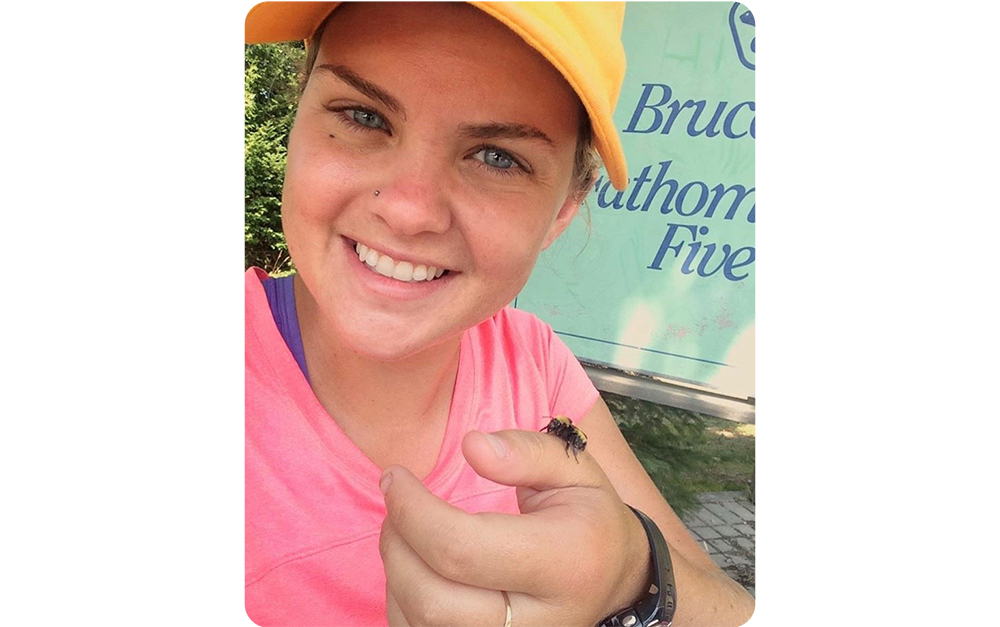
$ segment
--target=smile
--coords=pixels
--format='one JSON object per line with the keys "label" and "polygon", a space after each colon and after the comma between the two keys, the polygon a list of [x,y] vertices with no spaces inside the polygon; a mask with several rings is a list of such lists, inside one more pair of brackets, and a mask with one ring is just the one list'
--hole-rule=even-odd
{"label": "smile", "polygon": [[369,269],[382,275],[403,282],[416,283],[414,282],[432,281],[444,275],[448,270],[420,264],[415,264],[402,260],[398,261],[387,255],[360,243],[355,243],[355,250],[360,261],[366,265]]}

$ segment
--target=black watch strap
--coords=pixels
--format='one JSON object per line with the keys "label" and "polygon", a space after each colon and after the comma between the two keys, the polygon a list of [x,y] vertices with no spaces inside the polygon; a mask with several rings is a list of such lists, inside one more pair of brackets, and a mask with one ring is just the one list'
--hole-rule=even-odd
{"label": "black watch strap", "polygon": [[607,617],[599,623],[597,627],[670,627],[676,608],[676,593],[672,565],[667,544],[658,528],[652,520],[637,509],[629,506],[644,527],[650,544],[653,578],[650,588],[640,601],[634,606]]}

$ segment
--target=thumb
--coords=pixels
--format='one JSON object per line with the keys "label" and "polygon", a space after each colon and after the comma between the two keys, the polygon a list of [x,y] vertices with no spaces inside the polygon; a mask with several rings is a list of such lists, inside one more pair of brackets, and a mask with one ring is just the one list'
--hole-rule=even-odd
{"label": "thumb", "polygon": [[568,487],[603,487],[607,481],[603,472],[590,455],[585,452],[578,453],[578,460],[566,452],[566,442],[551,434],[520,430],[506,430],[490,433],[471,431],[465,435],[462,446],[463,453],[471,466],[482,477],[504,485],[532,488],[539,491]]}

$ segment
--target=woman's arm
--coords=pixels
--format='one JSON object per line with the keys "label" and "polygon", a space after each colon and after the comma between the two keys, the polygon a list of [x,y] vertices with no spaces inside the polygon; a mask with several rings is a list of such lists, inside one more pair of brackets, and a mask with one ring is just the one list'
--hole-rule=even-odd
{"label": "woman's arm", "polygon": [[677,593],[677,609],[673,623],[679,627],[741,625],[753,614],[753,598],[718,569],[690,537],[630,451],[603,402],[598,402],[581,423],[588,433],[588,446],[576,461],[566,453],[564,440],[544,433],[520,430],[468,433],[463,440],[463,454],[478,475],[502,485],[516,486],[520,514],[468,513],[434,495],[407,469],[393,465],[384,471],[381,483],[387,511],[380,539],[380,551],[386,571],[388,620],[394,625],[462,625],[490,627],[504,623],[503,590],[507,594],[516,624],[591,626],[639,600],[649,583],[649,546],[640,522],[623,503],[623,499],[655,520],[669,544]]}
{"label": "woman's arm", "polygon": [[742,587],[727,576],[700,547],[662,496],[624,439],[603,399],[598,400],[580,424],[588,439],[587,452],[593,456],[610,480],[622,501],[638,509],[654,520],[669,545],[674,571],[678,602],[673,624],[679,627],[687,625],[741,625],[748,621],[754,610],[754,600]]}

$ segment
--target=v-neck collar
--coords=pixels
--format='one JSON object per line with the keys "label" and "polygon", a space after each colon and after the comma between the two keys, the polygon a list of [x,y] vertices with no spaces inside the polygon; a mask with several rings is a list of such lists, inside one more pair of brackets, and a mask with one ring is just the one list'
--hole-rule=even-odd
{"label": "v-neck collar", "polygon": [[[247,324],[252,325],[263,346],[263,354],[276,374],[280,387],[287,390],[300,412],[294,419],[303,419],[324,445],[331,465],[358,480],[358,490],[377,492],[381,469],[355,445],[320,403],[281,335],[273,318],[262,283],[268,274],[258,268],[250,268],[246,274]],[[459,362],[445,432],[435,465],[423,482],[433,492],[438,493],[461,468],[464,461],[460,448],[463,434],[471,428],[469,422],[478,392],[475,374],[475,347],[466,330],[461,337]]]}

